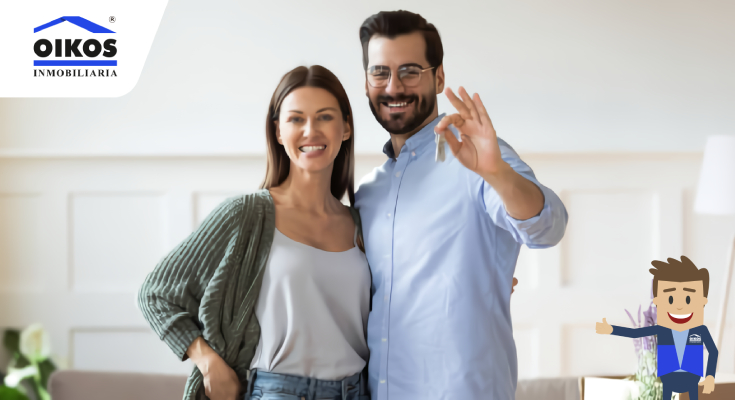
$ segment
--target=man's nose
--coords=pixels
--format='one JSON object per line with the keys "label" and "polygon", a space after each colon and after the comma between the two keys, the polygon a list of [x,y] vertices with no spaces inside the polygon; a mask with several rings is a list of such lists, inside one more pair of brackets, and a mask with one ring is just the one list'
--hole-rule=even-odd
{"label": "man's nose", "polygon": [[404,92],[405,88],[404,86],[396,74],[391,74],[391,76],[387,86],[385,90],[387,94],[393,97]]}

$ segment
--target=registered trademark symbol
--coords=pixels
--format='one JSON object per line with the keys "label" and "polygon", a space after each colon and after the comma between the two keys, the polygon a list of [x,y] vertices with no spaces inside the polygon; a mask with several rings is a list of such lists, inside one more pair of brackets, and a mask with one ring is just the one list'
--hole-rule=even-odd
{"label": "registered trademark symbol", "polygon": [[115,23],[116,22],[116,18],[114,16],[110,16],[109,18],[109,22],[111,23]]}

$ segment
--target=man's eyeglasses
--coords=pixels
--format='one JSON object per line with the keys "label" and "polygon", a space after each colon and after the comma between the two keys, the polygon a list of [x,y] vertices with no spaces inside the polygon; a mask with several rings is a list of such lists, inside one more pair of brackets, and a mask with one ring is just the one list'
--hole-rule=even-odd
{"label": "man's eyeglasses", "polygon": [[[397,71],[397,77],[404,86],[409,87],[414,87],[418,85],[421,79],[422,72],[428,71],[436,67],[422,68],[416,65],[400,66]],[[387,87],[392,74],[391,69],[386,66],[372,66],[366,71],[368,84],[372,87],[377,88]]]}

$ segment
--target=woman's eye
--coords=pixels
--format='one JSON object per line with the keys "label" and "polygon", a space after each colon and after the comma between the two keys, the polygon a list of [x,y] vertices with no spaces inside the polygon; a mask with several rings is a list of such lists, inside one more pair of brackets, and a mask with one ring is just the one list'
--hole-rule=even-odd
{"label": "woman's eye", "polygon": [[669,296],[669,304],[673,304],[673,296]]}
{"label": "woman's eye", "polygon": [[302,118],[300,117],[291,117],[290,119],[289,117],[289,122],[299,123],[302,122]]}
{"label": "woman's eye", "polygon": [[329,121],[333,120],[333,118],[332,116],[328,114],[323,114],[325,115],[320,116],[320,120],[321,119],[324,121]]}

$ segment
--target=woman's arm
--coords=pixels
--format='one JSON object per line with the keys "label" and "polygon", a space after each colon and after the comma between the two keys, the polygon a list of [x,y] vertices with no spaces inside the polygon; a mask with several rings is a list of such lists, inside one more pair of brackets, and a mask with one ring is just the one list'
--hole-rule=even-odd
{"label": "woman's arm", "polygon": [[226,201],[213,211],[196,230],[161,261],[147,277],[138,293],[138,304],[145,318],[157,334],[174,352],[182,361],[188,358],[187,351],[196,338],[202,336],[199,308],[200,302],[209,281],[227,253],[228,248],[234,245],[237,236],[242,199],[238,197]]}

